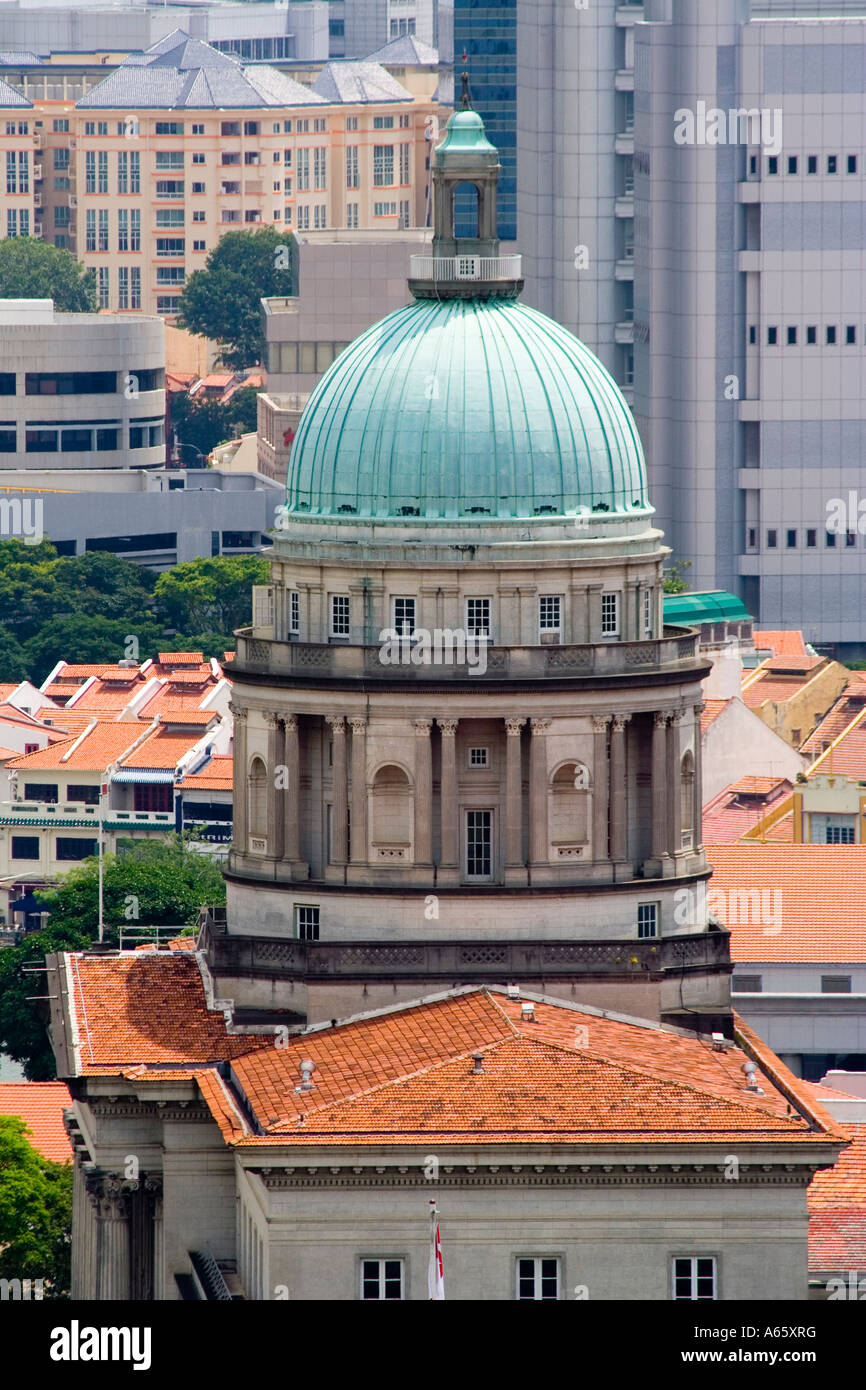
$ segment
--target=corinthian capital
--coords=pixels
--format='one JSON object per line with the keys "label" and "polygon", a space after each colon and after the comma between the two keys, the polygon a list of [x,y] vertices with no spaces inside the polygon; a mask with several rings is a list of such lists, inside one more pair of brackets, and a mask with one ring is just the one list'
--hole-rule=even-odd
{"label": "corinthian capital", "polygon": [[504,721],[507,734],[510,737],[519,737],[522,729],[525,725],[527,721],[525,717],[506,717]]}
{"label": "corinthian capital", "polygon": [[331,729],[333,736],[338,734],[345,735],[346,729],[345,716],[341,714],[337,715],[325,715],[325,721]]}
{"label": "corinthian capital", "polygon": [[453,737],[455,736],[459,721],[458,719],[437,719],[437,724],[443,737]]}
{"label": "corinthian capital", "polygon": [[530,723],[532,732],[534,736],[545,734],[551,725],[552,720],[547,717],[539,717],[541,718],[532,717]]}
{"label": "corinthian capital", "polygon": [[613,732],[623,732],[631,718],[631,714],[618,714],[613,714],[612,723]]}

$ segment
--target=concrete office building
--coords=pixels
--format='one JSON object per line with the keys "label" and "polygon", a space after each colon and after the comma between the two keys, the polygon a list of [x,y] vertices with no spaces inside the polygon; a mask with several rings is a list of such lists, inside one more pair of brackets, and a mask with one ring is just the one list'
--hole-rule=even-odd
{"label": "concrete office building", "polygon": [[[50,3],[29,3],[25,0],[5,0],[0,7],[0,51],[30,50],[34,55],[105,53],[120,55],[146,50],[178,28],[246,61],[328,59],[328,4],[321,0],[307,0],[303,3],[216,3],[194,4],[132,3],[110,4],[103,0],[87,0],[72,7]],[[384,36],[378,36],[370,49],[384,41]]]}
{"label": "concrete office building", "polygon": [[165,330],[161,319],[141,316],[58,313],[49,300],[0,300],[0,456],[8,468],[57,470],[106,469],[160,465],[165,459]]}
{"label": "concrete office building", "polygon": [[256,553],[269,539],[267,533],[275,525],[275,511],[284,491],[270,480],[255,473],[236,474],[218,469],[136,469],[114,468],[28,471],[26,485],[22,486],[20,471],[0,472],[5,534],[15,534],[16,518],[21,517],[23,535],[35,534],[35,524],[63,555],[79,555],[95,550],[109,551],[158,571],[180,562],[213,555]]}
{"label": "concrete office building", "polygon": [[435,46],[437,37],[437,0],[330,0],[329,7],[330,56],[363,57],[393,39],[405,36],[415,36],[426,44]]}
{"label": "concrete office building", "polygon": [[[750,20],[746,0],[681,0],[670,23],[663,4],[647,0],[647,23],[636,26],[635,287],[636,416],[647,443],[656,504],[675,553],[693,562],[690,583],[735,589],[764,627],[802,629],[807,640],[836,647],[839,655],[860,653],[866,636],[860,600],[866,575],[866,542],[858,509],[866,435],[866,301],[863,137],[866,114],[866,18]],[[722,112],[724,143],[705,137],[706,112]],[[753,121],[736,112],[765,112]]]}

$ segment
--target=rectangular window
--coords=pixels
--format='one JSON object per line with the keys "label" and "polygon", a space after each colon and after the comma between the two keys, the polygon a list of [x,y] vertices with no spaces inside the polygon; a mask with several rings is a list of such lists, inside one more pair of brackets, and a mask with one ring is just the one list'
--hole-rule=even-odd
{"label": "rectangular window", "polygon": [[157,314],[172,317],[176,315],[178,311],[178,297],[167,295],[157,295],[157,305],[156,310]]}
{"label": "rectangular window", "polygon": [[157,237],[156,242],[156,253],[157,257],[166,258],[183,257],[185,250],[185,239],[176,237]]}
{"label": "rectangular window", "polygon": [[836,326],[827,326],[826,331],[826,341],[827,345],[835,345],[837,340],[837,333]]}
{"label": "rectangular window", "polygon": [[96,838],[64,837],[57,836],[55,854],[58,861],[80,861],[97,855],[97,842]]}
{"label": "rectangular window", "polygon": [[193,252],[204,252],[206,249],[206,242],[203,240],[193,240]]}
{"label": "rectangular window", "polygon": [[658,937],[658,927],[659,907],[657,903],[638,904],[637,913],[637,931],[638,939],[646,939]]}
{"label": "rectangular window", "polygon": [[[156,212],[156,226],[159,228],[180,228],[184,226],[185,215],[184,211],[181,207],[180,209],[158,209]],[[202,219],[205,214],[201,214]]]}
{"label": "rectangular window", "polygon": [[86,216],[85,249],[88,252],[96,252],[96,213],[95,209],[86,209]]}
{"label": "rectangular window", "polygon": [[777,156],[769,156],[767,162],[767,169],[768,175],[778,175],[778,165],[779,161]]}
{"label": "rectangular window", "polygon": [[11,859],[16,860],[40,860],[40,842],[38,836],[13,836],[11,838]]}
{"label": "rectangular window", "polygon": [[768,345],[776,345],[778,340],[778,328],[775,326],[770,326],[767,330],[767,341]]}
{"label": "rectangular window", "polygon": [[121,310],[128,310],[129,306],[129,267],[120,267],[118,271],[118,308]]}
{"label": "rectangular window", "polygon": [[310,905],[296,905],[294,910],[295,924],[295,936],[300,940],[310,941],[319,939],[320,918],[320,907]]}
{"label": "rectangular window", "polygon": [[53,167],[55,171],[65,171],[69,169],[70,165],[70,151],[67,149],[53,149]]}
{"label": "rectangular window", "polygon": [[118,209],[118,252],[128,252],[129,248],[128,223],[128,209],[122,207]]}
{"label": "rectangular window", "polygon": [[374,186],[389,186],[394,184],[394,145],[374,145],[373,154],[373,180]]}
{"label": "rectangular window", "polygon": [[399,147],[399,181],[401,185],[408,185],[410,181],[409,143],[402,143]]}
{"label": "rectangular window", "polygon": [[130,308],[134,310],[141,308],[141,272],[140,267],[134,266],[131,267],[130,298]]}
{"label": "rectangular window", "polygon": [[156,170],[180,170],[184,168],[184,151],[156,151],[155,166]]}
{"label": "rectangular window", "polygon": [[489,751],[487,747],[473,747],[469,749],[468,764],[470,768],[487,768],[489,765]]}
{"label": "rectangular window", "polygon": [[810,155],[807,159],[807,173],[811,175],[818,173],[818,160],[816,155]]}
{"label": "rectangular window", "polygon": [[98,251],[104,252],[109,250],[109,214],[108,209],[99,209],[98,216],[98,243],[97,247]]}
{"label": "rectangular window", "polygon": [[302,148],[297,151],[297,164],[296,168],[297,184],[298,191],[308,191],[310,187],[309,157],[310,151],[308,148]]}
{"label": "rectangular window", "polygon": [[555,1257],[519,1257],[516,1262],[516,1300],[521,1301],[559,1300],[560,1295],[560,1260]]}
{"label": "rectangular window", "polygon": [[359,151],[357,146],[346,146],[346,188],[359,188]]}
{"label": "rectangular window", "polygon": [[322,230],[326,227],[326,205],[316,205],[314,209],[314,228]]}
{"label": "rectangular window", "polygon": [[835,155],[827,155],[827,175],[835,175],[838,171],[838,157]]}
{"label": "rectangular window", "polygon": [[96,153],[93,151],[87,151],[85,155],[85,193],[95,193],[96,189]]}
{"label": "rectangular window", "polygon": [[849,155],[847,158],[847,164],[846,166],[848,174],[856,174],[857,170],[857,155]]}
{"label": "rectangular window", "polygon": [[400,1258],[366,1258],[361,1261],[361,1275],[360,1292],[362,1300],[403,1300],[404,1264]]}
{"label": "rectangular window", "polygon": [[798,171],[798,156],[789,156],[787,162],[787,171],[789,175],[796,175]]}
{"label": "rectangular window", "polygon": [[755,325],[751,325],[749,328],[749,345],[756,345],[757,330]]}
{"label": "rectangular window", "polygon": [[786,340],[788,345],[796,345],[797,341],[797,326],[788,326],[786,332]]}
{"label": "rectangular window", "polygon": [[849,826],[833,826],[827,825],[825,833],[825,842],[828,844],[853,844],[855,840],[853,827]]}
{"label": "rectangular window", "polygon": [[110,304],[109,271],[109,266],[100,266],[98,269],[98,296],[100,308],[108,308]]}
{"label": "rectangular window", "polygon": [[415,631],[416,600],[412,597],[393,597],[392,602],[392,610],[393,626],[400,635],[412,635]]}
{"label": "rectangular window", "polygon": [[19,192],[26,193],[29,191],[29,154],[24,151],[19,151],[18,160]]}
{"label": "rectangular window", "polygon": [[[308,206],[302,206],[298,208],[297,223],[299,230],[309,230],[309,212],[310,210]],[[289,208],[287,211],[291,211]]]}
{"label": "rectangular window", "polygon": [[97,192],[101,194],[107,194],[109,190],[108,185],[108,152],[99,152],[98,157],[98,181]]}
{"label": "rectangular window", "polygon": [[714,1257],[689,1256],[691,1257],[675,1257],[672,1262],[673,1299],[682,1301],[715,1300],[717,1296],[716,1289],[716,1262]]}
{"label": "rectangular window", "polygon": [[615,593],[604,593],[602,598],[601,636],[618,636],[620,628],[619,617],[619,595]]}
{"label": "rectangular window", "polygon": [[845,331],[845,339],[846,345],[851,345],[856,344],[856,325],[847,325]]}
{"label": "rectangular window", "polygon": [[47,803],[58,803],[58,784],[45,784],[33,782],[24,782],[24,800]]}
{"label": "rectangular window", "polygon": [[358,213],[359,207],[358,203],[348,203],[346,207],[346,226],[350,229],[357,229],[359,224],[358,221]]}
{"label": "rectangular window", "polygon": [[732,981],[732,989],[735,992],[746,993],[758,993],[762,992],[762,976],[754,974],[735,974]]}
{"label": "rectangular window", "polygon": [[466,603],[466,633],[478,636],[491,637],[491,598],[481,597],[483,598],[467,598]]}
{"label": "rectangular window", "polygon": [[315,147],[313,151],[314,161],[314,188],[321,191],[327,188],[326,177],[327,149],[324,147]]}
{"label": "rectangular window", "polygon": [[776,529],[768,529],[767,534],[767,548],[777,548],[777,533]]}
{"label": "rectangular window", "polygon": [[53,131],[56,133],[69,133],[69,118],[53,119]]}
{"label": "rectangular window", "polygon": [[204,153],[200,152],[194,152],[192,156],[192,163],[195,165],[204,165],[206,162],[206,157]]}
{"label": "rectangular window", "polygon": [[374,204],[374,216],[391,216],[396,215],[397,207],[396,202],[378,202]]}
{"label": "rectangular window", "polygon": [[332,594],[330,600],[330,637],[348,637],[350,633],[350,599],[348,595]]}
{"label": "rectangular window", "polygon": [[199,135],[203,136],[205,133],[205,127],[203,123],[192,123],[192,135]]}
{"label": "rectangular window", "polygon": [[821,994],[852,993],[852,977],[839,975],[821,975]]}
{"label": "rectangular window", "polygon": [[374,116],[373,121],[373,129],[393,129],[394,125],[394,120],[393,116]]}
{"label": "rectangular window", "polygon": [[825,548],[836,548],[836,533],[829,530],[825,532]]}
{"label": "rectangular window", "polygon": [[797,531],[794,529],[786,529],[786,548],[796,548],[797,544]]}
{"label": "rectangular window", "polygon": [[184,266],[158,266],[156,272],[156,283],[161,286],[166,285],[183,285],[185,276]]}
{"label": "rectangular window", "polygon": [[[131,151],[130,157],[129,193],[133,194],[140,194],[140,152]],[[183,186],[181,182],[180,189],[180,196],[182,196],[183,190]]]}
{"label": "rectangular window", "polygon": [[541,595],[539,599],[539,630],[542,642],[547,637],[560,636],[562,628],[562,598],[558,595]]}
{"label": "rectangular window", "polygon": [[172,784],[135,784],[134,789],[133,807],[136,812],[169,812],[173,810],[174,795]]}
{"label": "rectangular window", "polygon": [[653,591],[650,589],[645,589],[643,595],[643,617],[644,635],[646,639],[651,639],[653,634],[652,615],[652,609]]}
{"label": "rectangular window", "polygon": [[807,336],[806,340],[808,345],[815,345],[817,341],[817,326],[811,325],[813,326],[807,326],[806,332]]}
{"label": "rectangular window", "polygon": [[489,880],[492,874],[492,810],[466,810],[465,838],[466,850],[466,874],[468,879]]}
{"label": "rectangular window", "polygon": [[[204,195],[206,192],[206,185],[202,182],[192,182],[192,195]],[[180,197],[183,193],[183,184],[180,185],[181,190]]]}
{"label": "rectangular window", "polygon": [[[161,136],[183,135],[183,123],[176,121],[155,121],[155,135]],[[193,126],[193,133],[196,133],[196,128]]]}
{"label": "rectangular window", "polygon": [[289,631],[291,635],[299,635],[299,591],[291,591],[289,595]]}
{"label": "rectangular window", "polygon": [[119,152],[117,158],[117,188],[118,194],[127,194],[129,190],[129,177],[128,152]]}

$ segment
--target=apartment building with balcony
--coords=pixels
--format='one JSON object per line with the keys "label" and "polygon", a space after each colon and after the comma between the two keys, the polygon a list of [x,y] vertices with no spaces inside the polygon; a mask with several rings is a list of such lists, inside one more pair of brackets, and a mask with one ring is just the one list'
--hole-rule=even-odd
{"label": "apartment building with balcony", "polygon": [[43,138],[37,123],[33,103],[8,82],[0,80],[0,238],[8,236],[41,236],[43,200]]}
{"label": "apartment building with balcony", "polygon": [[377,63],[327,63],[308,86],[264,64],[247,65],[177,30],[143,54],[134,54],[78,101],[57,109],[43,115],[51,163],[51,187],[46,196],[46,227],[55,244],[69,247],[96,275],[100,307],[173,317],[187,276],[205,265],[206,257],[226,232],[270,224],[284,231],[423,225],[426,218],[428,136],[427,118],[439,108],[431,97],[414,96]]}

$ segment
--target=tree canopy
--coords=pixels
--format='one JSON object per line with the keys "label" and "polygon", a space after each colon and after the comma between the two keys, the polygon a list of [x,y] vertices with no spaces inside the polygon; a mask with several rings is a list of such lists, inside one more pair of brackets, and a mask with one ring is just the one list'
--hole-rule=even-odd
{"label": "tree canopy", "polygon": [[[171,409],[172,426],[179,440],[206,455],[217,445],[242,433],[255,430],[257,418],[257,393],[254,387],[243,387],[234,394],[225,406],[215,399],[192,397],[185,393],[179,393],[172,398]],[[184,455],[184,462],[190,464],[192,459]]]}
{"label": "tree canopy", "polygon": [[43,1296],[51,1299],[68,1298],[70,1289],[73,1165],[48,1161],[31,1145],[25,1123],[16,1116],[0,1116],[0,1277],[8,1279],[45,1279]]}
{"label": "tree canopy", "polygon": [[272,226],[226,233],[208,255],[203,269],[195,271],[188,279],[178,304],[177,325],[218,342],[220,360],[225,366],[236,369],[255,366],[263,361],[264,339],[260,299],[269,296],[288,296],[294,292],[296,249],[292,232],[279,232]]}
{"label": "tree canopy", "polygon": [[234,629],[249,623],[251,615],[251,591],[253,585],[268,583],[268,561],[262,556],[225,556],[212,559],[202,558],[180,564],[160,575],[156,582],[154,598],[173,626],[184,631],[222,633],[228,642]]}
{"label": "tree canopy", "polygon": [[52,298],[57,310],[64,312],[97,312],[96,271],[84,267],[70,251],[53,246],[40,238],[26,237],[7,237],[0,241],[0,298]]}

